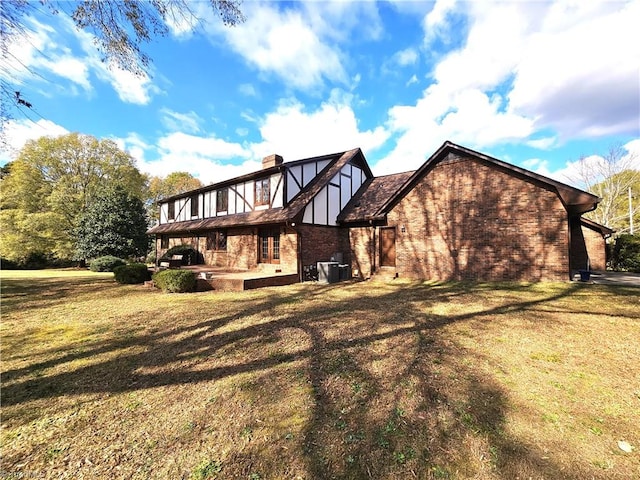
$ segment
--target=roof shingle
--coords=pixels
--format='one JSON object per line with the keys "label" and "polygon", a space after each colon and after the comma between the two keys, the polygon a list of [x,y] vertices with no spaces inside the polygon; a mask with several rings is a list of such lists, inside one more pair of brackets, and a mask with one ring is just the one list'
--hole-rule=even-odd
{"label": "roof shingle", "polygon": [[345,207],[338,219],[342,223],[355,223],[378,219],[380,217],[380,208],[389,201],[409,178],[413,175],[413,171],[377,177],[367,181]]}

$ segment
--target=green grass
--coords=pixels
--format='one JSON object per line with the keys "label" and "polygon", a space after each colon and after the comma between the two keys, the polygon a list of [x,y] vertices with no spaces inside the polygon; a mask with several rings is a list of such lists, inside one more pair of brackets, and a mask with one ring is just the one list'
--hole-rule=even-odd
{"label": "green grass", "polygon": [[[2,272],[2,405],[2,478],[50,478],[385,479],[640,478],[640,309],[638,288],[566,283],[514,284],[425,283],[396,281],[389,283],[302,284],[237,293],[163,294],[156,290],[115,284],[113,275],[78,271]],[[636,450],[625,454],[617,441],[629,442]]]}

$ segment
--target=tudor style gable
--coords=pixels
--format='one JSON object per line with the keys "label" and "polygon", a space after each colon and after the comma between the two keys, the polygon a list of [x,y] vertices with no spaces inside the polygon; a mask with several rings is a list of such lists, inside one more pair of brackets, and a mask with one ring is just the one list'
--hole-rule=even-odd
{"label": "tudor style gable", "polygon": [[263,159],[263,170],[164,199],[160,203],[159,223],[147,233],[162,233],[204,230],[214,228],[296,222],[313,225],[338,226],[337,217],[360,187],[373,175],[360,149],[285,163],[280,155],[272,155]]}

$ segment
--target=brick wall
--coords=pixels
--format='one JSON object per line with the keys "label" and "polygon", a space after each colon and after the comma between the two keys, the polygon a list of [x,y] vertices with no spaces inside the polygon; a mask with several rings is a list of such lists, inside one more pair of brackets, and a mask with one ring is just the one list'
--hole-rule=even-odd
{"label": "brick wall", "polygon": [[[215,251],[206,249],[206,231],[199,234],[169,237],[169,248],[178,245],[185,244],[190,245],[198,251],[202,256],[205,264],[215,266],[232,269],[250,269],[258,267],[258,235],[259,229],[255,227],[248,227],[244,228],[227,229],[227,251]],[[279,227],[281,233],[280,238],[280,248],[281,260],[279,265],[272,267],[287,271],[297,272],[297,234],[291,229]],[[159,258],[167,249],[160,249],[160,239],[158,235],[156,243]]]}
{"label": "brick wall", "polygon": [[298,235],[294,229],[282,227],[281,229],[280,242],[280,248],[281,258],[280,267],[283,272],[298,272]]}
{"label": "brick wall", "polygon": [[583,226],[582,231],[590,263],[591,270],[606,270],[606,242],[602,235],[598,232]]}
{"label": "brick wall", "polygon": [[389,213],[387,218],[389,226],[396,226],[396,270],[400,277],[442,280],[457,279],[512,280],[569,279],[568,229],[566,212],[556,193],[475,159],[451,156],[435,166]]}
{"label": "brick wall", "polygon": [[314,264],[319,261],[329,261],[338,252],[343,253],[343,263],[350,263],[350,253],[348,235],[348,230],[343,228],[333,227],[304,225],[300,225],[295,229],[301,234],[302,262],[304,266]]}
{"label": "brick wall", "polygon": [[372,227],[358,227],[349,229],[349,234],[350,250],[352,262],[352,269],[353,275],[362,278],[369,278],[374,271],[376,266],[379,264],[376,237],[376,228]]}

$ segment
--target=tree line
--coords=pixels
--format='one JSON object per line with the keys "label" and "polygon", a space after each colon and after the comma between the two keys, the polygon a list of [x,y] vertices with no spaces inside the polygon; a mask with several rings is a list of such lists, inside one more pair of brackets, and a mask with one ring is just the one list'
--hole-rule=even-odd
{"label": "tree line", "polygon": [[44,137],[27,142],[14,160],[0,169],[0,257],[21,266],[49,264],[66,264],[73,261],[80,262],[103,255],[112,255],[124,258],[144,257],[151,247],[145,231],[157,218],[157,203],[161,198],[201,187],[202,183],[187,172],[173,172],[166,177],[150,176],[139,171],[132,156],[119,148],[115,142],[77,133],[55,137]]}

